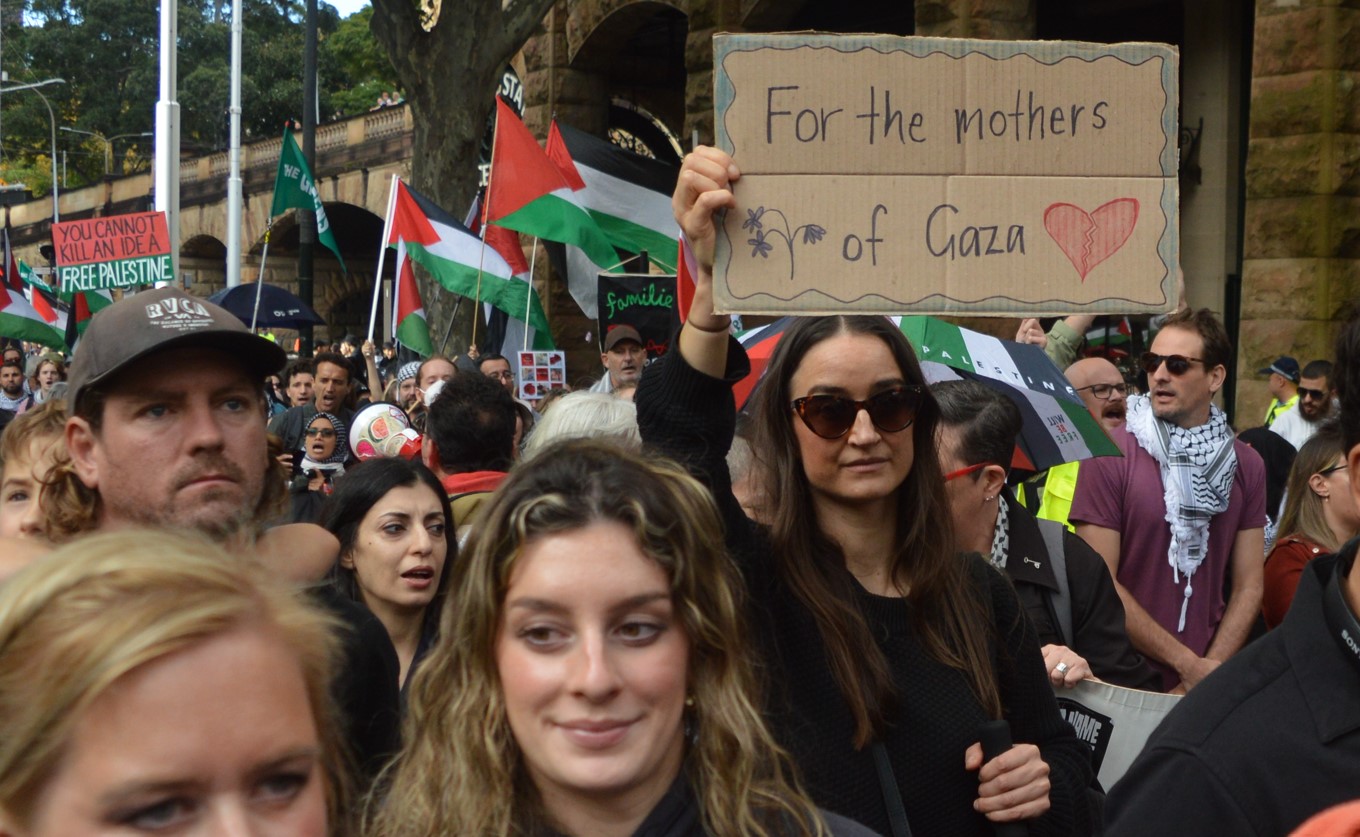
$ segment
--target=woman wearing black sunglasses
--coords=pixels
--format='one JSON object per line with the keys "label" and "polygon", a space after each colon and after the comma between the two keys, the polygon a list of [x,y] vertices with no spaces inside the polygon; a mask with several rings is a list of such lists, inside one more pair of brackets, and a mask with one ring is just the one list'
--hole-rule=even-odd
{"label": "woman wearing black sunglasses", "polygon": [[[648,369],[636,397],[643,440],[688,463],[711,487],[724,512],[729,544],[750,585],[756,629],[769,673],[771,724],[800,765],[815,801],[889,835],[991,835],[994,823],[1025,820],[1031,835],[1086,835],[1095,831],[1083,791],[1090,779],[1089,752],[1059,715],[1035,637],[1007,581],[976,555],[959,560],[934,443],[936,412],[915,355],[899,330],[883,317],[851,316],[800,320],[782,336],[756,399],[754,450],[770,501],[769,529],[751,523],[733,498],[723,456],[731,440],[735,420],[730,385],[750,368],[739,345],[727,337],[728,319],[712,313],[713,212],[736,205],[728,186],[739,176],[729,156],[705,147],[687,156],[672,203],[696,256],[698,279],[694,301],[674,351]],[[987,760],[977,742],[980,724],[995,719],[1009,720],[1016,745]]]}

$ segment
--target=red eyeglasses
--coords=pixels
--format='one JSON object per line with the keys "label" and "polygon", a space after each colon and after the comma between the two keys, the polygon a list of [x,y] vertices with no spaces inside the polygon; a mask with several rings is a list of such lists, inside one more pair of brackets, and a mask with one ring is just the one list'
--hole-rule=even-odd
{"label": "red eyeglasses", "polygon": [[983,469],[990,463],[986,462],[980,462],[948,473],[944,475],[944,482],[948,482],[960,477],[974,473]]}

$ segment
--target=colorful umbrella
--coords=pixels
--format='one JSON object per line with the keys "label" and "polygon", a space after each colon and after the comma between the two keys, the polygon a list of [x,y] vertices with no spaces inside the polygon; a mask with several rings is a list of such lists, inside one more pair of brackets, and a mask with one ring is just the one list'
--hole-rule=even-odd
{"label": "colorful umbrella", "polygon": [[750,374],[732,387],[738,410],[745,409],[768,365],[775,347],[785,332],[795,322],[793,317],[782,317],[766,325],[753,328],[739,333],[736,338],[744,347],[750,361],[751,369]]}
{"label": "colorful umbrella", "polygon": [[1041,471],[1064,462],[1077,461],[1097,456],[1121,455],[1118,449],[1086,407],[1062,373],[1039,347],[984,335],[932,317],[901,316],[899,326],[918,353],[927,381],[967,379],[979,381],[1009,397],[1020,408],[1024,423],[1013,467]]}

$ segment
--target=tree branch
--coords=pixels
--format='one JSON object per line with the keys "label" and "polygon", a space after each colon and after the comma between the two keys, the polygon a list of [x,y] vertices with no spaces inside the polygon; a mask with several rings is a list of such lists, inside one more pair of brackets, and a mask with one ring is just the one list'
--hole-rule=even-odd
{"label": "tree branch", "polygon": [[[500,13],[500,26],[493,30],[494,38],[491,43],[493,54],[501,54],[505,63],[523,46],[554,4],[555,0],[512,0]],[[493,3],[499,5],[498,0],[489,0]]]}

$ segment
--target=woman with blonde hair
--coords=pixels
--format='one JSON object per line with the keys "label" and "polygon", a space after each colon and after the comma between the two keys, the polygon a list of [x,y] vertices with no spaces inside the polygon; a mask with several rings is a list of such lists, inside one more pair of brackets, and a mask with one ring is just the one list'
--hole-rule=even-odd
{"label": "woman with blonde hair", "polygon": [[128,531],[82,539],[21,572],[0,589],[0,834],[30,837],[136,830],[217,831],[234,824],[260,834],[316,835],[345,834],[346,765],[328,692],[335,649],[331,623],[257,568],[200,539],[149,531]]}
{"label": "woman with blonde hair", "polygon": [[1273,629],[1282,621],[1288,610],[1305,566],[1318,555],[1335,553],[1360,530],[1360,514],[1351,492],[1339,425],[1327,422],[1300,449],[1289,474],[1285,504],[1275,544],[1265,563],[1262,612],[1266,626]]}
{"label": "woman with blonde hair", "polygon": [[460,594],[445,605],[439,642],[414,677],[405,729],[406,748],[388,772],[386,797],[370,804],[368,834],[573,835],[848,835],[869,833],[853,823],[819,813],[801,792],[786,758],[765,729],[741,622],[742,587],[722,547],[718,515],[705,489],[673,463],[642,458],[601,442],[576,440],[551,449],[516,471],[496,493],[453,572],[452,585]]}

